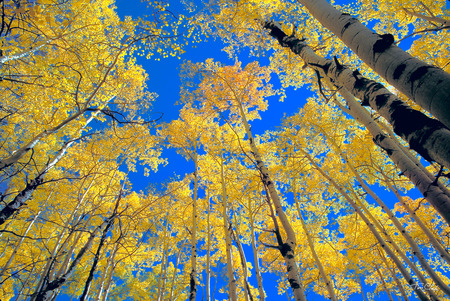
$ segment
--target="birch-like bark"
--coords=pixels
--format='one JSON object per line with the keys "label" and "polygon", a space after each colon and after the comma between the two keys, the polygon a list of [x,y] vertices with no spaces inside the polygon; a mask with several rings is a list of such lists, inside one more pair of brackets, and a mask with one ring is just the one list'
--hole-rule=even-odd
{"label": "birch-like bark", "polygon": [[91,233],[86,243],[77,254],[72,262],[66,272],[59,277],[52,281],[45,284],[40,290],[33,294],[32,301],[47,301],[52,295],[53,291],[61,287],[74,273],[77,266],[85,254],[91,247],[96,235],[103,227],[103,226],[107,225],[110,219],[114,218],[114,214],[107,219]]}
{"label": "birch-like bark", "polygon": [[[390,256],[405,279],[417,295],[419,299],[423,301],[430,300],[415,281],[411,275],[408,271],[403,265],[401,261],[397,256],[395,252],[391,249],[386,241],[382,237],[376,229],[374,225],[369,219],[362,211],[359,207],[341,187],[326,173],[323,170],[307,152],[301,152],[319,173],[336,188],[339,192],[347,201],[368,227],[385,252]],[[426,281],[421,281],[425,286]],[[437,300],[439,299],[431,297],[433,298],[431,300]],[[421,280],[424,278],[422,276]],[[419,275],[415,274],[419,277]]]}
{"label": "birch-like bark", "polygon": [[51,161],[47,163],[45,167],[41,169],[37,176],[27,184],[25,188],[21,192],[15,196],[15,198],[4,207],[2,209],[0,212],[0,225],[4,224],[6,221],[8,219],[24,205],[29,200],[36,189],[44,183],[45,176],[52,167],[62,158],[65,153],[75,140],[72,139],[65,144],[52,159]]}
{"label": "birch-like bark", "polygon": [[399,290],[401,294],[404,301],[409,301],[409,299],[407,296],[402,284],[396,275],[395,270],[394,268],[391,268],[384,254],[377,248],[378,254],[379,252],[380,257],[384,263],[386,267],[390,272],[392,277],[396,283],[397,287]]}
{"label": "birch-like bark", "polygon": [[111,288],[112,282],[113,277],[115,269],[117,265],[117,262],[115,262],[115,257],[119,248],[118,243],[117,246],[114,251],[111,258],[111,268],[109,273],[107,277],[107,281],[105,287],[102,292],[101,300],[104,301],[106,301]]}
{"label": "birch-like bark", "polygon": [[242,123],[245,129],[253,156],[255,159],[258,171],[261,173],[261,178],[264,185],[267,189],[269,193],[275,208],[275,210],[286,234],[286,240],[280,247],[280,252],[284,259],[286,264],[288,279],[296,301],[306,301],[306,297],[303,285],[300,279],[297,264],[295,259],[296,237],[295,233],[287,217],[284,212],[279,196],[269,172],[263,161],[259,151],[256,145],[241,102],[239,98],[235,96],[241,117]]}
{"label": "birch-like bark", "polygon": [[208,189],[207,194],[207,248],[206,253],[207,251],[206,258],[206,289],[206,301],[210,301],[211,299],[210,293],[211,275],[211,226],[210,215],[211,207],[209,191]]}
{"label": "birch-like bark", "polygon": [[[175,282],[177,274],[178,266],[180,262],[183,251],[187,238],[185,238],[185,239],[180,247],[178,251],[174,265],[174,269],[172,277],[170,290],[169,297],[169,301],[171,301],[173,300],[173,296],[175,284]],[[209,299],[206,300],[209,301]]]}
{"label": "birch-like bark", "polygon": [[394,87],[429,112],[450,129],[450,74],[437,67],[429,65],[415,58],[394,44],[394,37],[388,34],[380,35],[369,29],[349,14],[340,12],[325,0],[297,0],[307,8],[311,15],[319,21],[323,26],[331,31],[351,49],[357,54],[359,58]]}
{"label": "birch-like bark", "polygon": [[[72,115],[68,117],[57,125],[38,134],[19,149],[15,151],[11,156],[0,161],[0,170],[17,163],[21,159],[31,150],[43,139],[55,133],[69,124],[88,111],[90,109],[86,106],[91,102],[98,91],[97,88],[94,93],[89,97],[87,102],[85,106]],[[112,97],[102,104],[101,108],[94,111],[94,113],[88,119],[79,131],[85,128],[104,107],[116,97]]]}
{"label": "birch-like bark", "polygon": [[434,175],[427,169],[424,166],[416,156],[407,148],[403,145],[402,145],[393,132],[391,128],[382,122],[377,121],[379,122],[378,123],[382,129],[383,129],[388,133],[390,138],[395,142],[398,147],[413,163],[414,164],[419,167],[422,172],[428,176],[430,180],[437,184],[440,189],[448,196],[450,197],[450,190],[443,184],[441,180]]}
{"label": "birch-like bark", "polygon": [[232,231],[232,235],[233,239],[235,242],[239,252],[242,270],[243,270],[243,275],[246,294],[245,292],[245,300],[248,301],[252,301],[254,300],[251,292],[248,280],[248,268],[246,259],[244,251],[242,245],[240,241],[240,235],[238,229],[238,225],[236,220],[235,218],[236,227],[236,231]]}
{"label": "birch-like bark", "polygon": [[[259,296],[259,300],[261,301],[265,301],[265,291],[264,293],[262,278],[260,269],[259,264],[259,259],[258,252],[256,244],[255,229],[253,216],[252,212],[249,213],[250,217],[250,224],[251,238],[251,242],[254,260],[256,279],[257,277]],[[250,203],[250,199],[248,200],[249,204],[248,208],[251,208]]]}
{"label": "birch-like bark", "polygon": [[75,225],[79,220],[80,216],[76,217],[78,210],[85,202],[87,193],[90,191],[96,177],[95,175],[94,178],[89,184],[82,196],[78,198],[78,201],[75,207],[70,216],[64,224],[58,236],[58,238],[51,252],[46,264],[43,269],[40,279],[37,286],[39,288],[41,287],[46,277],[50,277],[50,271],[59,251],[64,248],[70,237],[73,233],[73,231],[70,232],[64,243],[62,243],[65,234],[67,229],[70,229],[70,223]]}
{"label": "birch-like bark", "polygon": [[7,62],[15,60],[18,60],[28,56],[31,55],[50,43],[53,40],[49,40],[35,47],[31,47],[27,50],[26,51],[18,52],[18,53],[6,56],[0,56],[0,68],[4,66],[1,66],[1,65]]}
{"label": "birch-like bark", "polygon": [[102,297],[103,292],[105,285],[105,283],[107,279],[109,274],[109,270],[111,269],[113,260],[115,256],[115,253],[118,247],[118,240],[117,240],[114,245],[112,250],[108,257],[107,263],[104,271],[103,271],[98,290],[95,300],[95,301],[99,301]]}
{"label": "birch-like bark", "polygon": [[385,182],[390,190],[392,191],[414,221],[421,229],[428,239],[431,244],[439,254],[441,258],[447,262],[450,266],[450,255],[444,247],[436,238],[429,228],[424,224],[420,218],[405,201],[398,190],[393,186],[387,178],[383,172],[382,174],[385,179]]}
{"label": "birch-like bark", "polygon": [[[42,209],[35,214],[31,222],[30,222],[25,230],[21,235],[20,239],[19,240],[16,244],[10,256],[0,272],[0,280],[9,268],[9,267],[14,259],[24,240],[30,230],[34,224],[41,214],[42,213]],[[46,200],[43,204],[43,206],[45,206],[50,198],[53,194],[53,189],[49,194]]]}
{"label": "birch-like bark", "polygon": [[[348,107],[348,111],[352,116],[356,120],[362,123],[374,138],[375,143],[385,151],[394,163],[402,172],[418,189],[428,201],[445,220],[450,226],[450,197],[444,192],[416,165],[406,156],[404,154],[402,150],[398,148],[397,144],[385,134],[369,114],[354,98],[346,89],[341,89],[340,92],[346,101]],[[338,102],[336,102],[340,108],[344,107]]]}
{"label": "birch-like bark", "polygon": [[[336,301],[337,299],[334,291],[334,287],[332,282],[327,275],[323,266],[315,249],[313,240],[305,222],[303,218],[297,197],[295,190],[294,193],[294,198],[297,210],[302,227],[307,239],[308,245],[314,260],[318,268],[321,277],[328,291],[329,297],[332,301]],[[294,186],[295,188],[295,183]]]}
{"label": "birch-like bark", "polygon": [[390,301],[394,301],[390,292],[388,288],[387,287],[386,283],[383,276],[380,271],[378,267],[379,266],[375,266],[375,269],[378,275],[383,288],[383,289],[388,296],[388,297]]}
{"label": "birch-like bark", "polygon": [[[28,183],[24,189],[10,202],[0,211],[0,225],[1,225],[24,205],[29,200],[36,189],[44,183],[44,179],[46,174],[57,164],[74,142],[78,139],[77,134],[73,138],[66,142],[63,146],[49,162],[41,169],[36,177]],[[96,110],[86,122],[85,125],[77,132],[79,133],[89,124],[100,111],[101,110]]]}
{"label": "birch-like bark", "polygon": [[311,67],[330,79],[336,86],[345,88],[353,95],[357,98],[361,99],[363,105],[369,105],[372,109],[376,111],[392,125],[395,133],[401,137],[417,152],[425,159],[429,161],[435,161],[450,168],[450,130],[437,120],[430,118],[422,112],[413,109],[382,85],[375,81],[365,78],[356,71],[353,71],[339,63],[337,59],[333,60],[326,59],[316,54],[304,41],[292,36],[288,36],[283,32],[278,24],[271,22],[265,22],[264,27],[270,30],[270,35],[277,39],[281,46],[287,47],[293,52],[298,55]]}
{"label": "birch-like bark", "polygon": [[[436,273],[427,261],[424,255],[415,241],[409,234],[407,231],[389,208],[373,190],[367,185],[346,155],[340,148],[337,144],[335,140],[331,138],[323,129],[318,126],[316,126],[322,133],[330,143],[338,154],[343,158],[346,164],[356,178],[358,182],[361,186],[376,202],[387,214],[389,219],[391,220],[399,232],[405,239],[411,248],[413,253],[420,263],[422,267],[428,274],[431,278],[437,285],[446,295],[450,296],[450,288],[444,282]],[[393,242],[392,238],[389,238]]]}
{"label": "birch-like bark", "polygon": [[69,117],[56,126],[50,129],[44,131],[39,134],[32,139],[26,144],[22,147],[14,152],[11,156],[0,161],[0,170],[1,170],[18,162],[27,153],[36,146],[36,144],[44,138],[54,133],[60,129],[64,127],[72,121],[76,119],[80,116],[85,113],[85,109],[84,111],[80,111]]}
{"label": "birch-like bark", "polygon": [[197,205],[198,183],[198,165],[197,148],[194,143],[193,161],[194,159],[194,175],[193,208],[192,217],[191,240],[191,262],[190,285],[190,289],[189,300],[193,301],[196,299],[197,289],[197,228]]}
{"label": "birch-like bark", "polygon": [[116,204],[112,215],[107,221],[105,228],[103,230],[96,252],[94,256],[93,262],[86,281],[83,292],[80,297],[79,301],[84,301],[89,293],[92,281],[101,255],[102,249],[107,237],[109,230],[113,225],[116,217],[119,204],[122,197],[122,189],[117,198]]}
{"label": "birch-like bark", "polygon": [[229,288],[229,299],[232,301],[237,301],[236,279],[234,275],[233,260],[231,249],[232,248],[231,233],[230,235],[231,229],[231,224],[228,218],[228,199],[226,189],[224,169],[224,163],[223,158],[220,164],[221,174],[222,198],[222,207],[223,225],[224,237],[225,235],[226,250],[227,272]]}

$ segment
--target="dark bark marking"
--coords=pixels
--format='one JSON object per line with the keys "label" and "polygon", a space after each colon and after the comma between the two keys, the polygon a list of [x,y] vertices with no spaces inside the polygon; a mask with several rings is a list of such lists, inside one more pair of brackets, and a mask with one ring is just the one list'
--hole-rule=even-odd
{"label": "dark bark marking", "polygon": [[411,75],[409,79],[409,80],[411,84],[411,90],[413,90],[414,82],[420,79],[427,74],[429,68],[436,68],[432,66],[424,66],[417,68]]}
{"label": "dark bark marking", "polygon": [[264,26],[264,28],[269,30],[269,35],[275,38],[279,41],[280,44],[283,44],[283,39],[288,36],[276,25],[272,22],[264,22],[263,28]]}
{"label": "dark bark marking", "polygon": [[336,65],[336,69],[339,73],[340,72],[344,69],[344,67],[338,60],[336,56],[334,56],[333,59]]}
{"label": "dark bark marking", "polygon": [[280,251],[283,257],[286,257],[288,252],[292,251],[291,247],[287,243],[283,243],[280,247]]}
{"label": "dark bark marking", "polygon": [[407,106],[400,100],[396,100],[391,104],[392,112],[393,126],[394,132],[404,138],[409,142],[410,148],[414,150],[422,156],[426,160],[430,162],[433,161],[427,149],[423,147],[430,135],[436,131],[445,127],[438,121],[430,118],[421,112],[413,109]]}
{"label": "dark bark marking", "polygon": [[300,286],[295,279],[289,278],[288,280],[290,284],[291,288],[295,290],[295,289],[299,289],[300,287]]}
{"label": "dark bark marking", "polygon": [[[348,20],[348,21],[343,27],[341,31],[341,36],[343,36],[344,32],[353,24],[359,21],[353,17]],[[349,15],[344,13],[344,14],[340,15],[342,16],[345,15]],[[347,16],[346,17],[347,19]]]}
{"label": "dark bark marking", "polygon": [[379,35],[380,39],[379,39],[375,42],[373,46],[373,50],[374,54],[383,52],[388,48],[394,43],[394,39],[393,35],[389,34],[382,34],[384,35]]}
{"label": "dark bark marking", "polygon": [[396,80],[399,79],[402,74],[406,68],[406,64],[403,63],[398,66],[397,67],[394,72],[393,74],[393,78]]}
{"label": "dark bark marking", "polygon": [[387,94],[380,94],[382,95],[377,95],[375,98],[375,103],[377,110],[379,110],[383,107],[385,106],[389,99],[389,95]]}
{"label": "dark bark marking", "polygon": [[385,87],[379,83],[372,80],[370,80],[366,78],[361,78],[360,80],[362,87],[364,91],[364,96],[362,100],[362,105],[365,106],[369,106],[373,94],[381,89],[384,89]]}

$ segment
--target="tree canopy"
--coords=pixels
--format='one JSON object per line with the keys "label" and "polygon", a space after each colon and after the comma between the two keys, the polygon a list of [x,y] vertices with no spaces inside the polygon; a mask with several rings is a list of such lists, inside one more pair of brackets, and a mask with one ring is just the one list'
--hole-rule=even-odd
{"label": "tree canopy", "polygon": [[[286,298],[290,300],[445,300],[450,298],[450,52],[450,14],[447,1],[403,1],[251,0],[174,1],[152,0],[137,3],[109,0],[2,0],[1,5],[0,52],[0,300],[260,300]],[[157,96],[164,89],[179,92],[176,101]],[[166,77],[163,68],[178,68],[179,79]],[[211,51],[215,44],[223,48],[222,54]],[[285,115],[280,121],[270,117],[281,112]],[[151,86],[156,77],[165,87]],[[158,61],[159,70],[146,63]],[[169,170],[170,177],[162,176],[161,169]]]}

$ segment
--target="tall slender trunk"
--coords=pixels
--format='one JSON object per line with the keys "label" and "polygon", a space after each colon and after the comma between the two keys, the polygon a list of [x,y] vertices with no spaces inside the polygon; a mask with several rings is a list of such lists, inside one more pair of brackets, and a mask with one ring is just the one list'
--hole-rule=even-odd
{"label": "tall slender trunk", "polygon": [[107,280],[110,270],[112,267],[115,254],[118,248],[118,240],[120,240],[120,237],[115,243],[108,257],[107,263],[105,269],[102,274],[102,276],[100,280],[100,284],[98,290],[95,300],[96,301],[100,301],[105,287],[105,284]]}
{"label": "tall slender trunk", "polygon": [[[0,272],[0,280],[9,268],[9,267],[14,259],[18,251],[22,245],[22,243],[34,224],[41,214],[43,210],[41,209],[35,214],[33,218],[30,222],[25,230],[21,235],[20,239],[19,240],[16,244],[10,256]],[[45,206],[50,198],[53,194],[54,190],[52,190],[49,194],[44,203],[43,206]]]}
{"label": "tall slender trunk", "polygon": [[193,301],[196,299],[197,287],[197,226],[197,205],[198,183],[198,166],[197,147],[198,146],[194,145],[194,152],[193,157],[195,169],[194,172],[194,178],[193,205],[191,232],[191,262],[190,285],[190,289],[189,300]]}
{"label": "tall slender trunk", "polygon": [[255,159],[258,171],[260,172],[262,181],[269,193],[275,208],[275,210],[286,234],[286,239],[282,246],[279,249],[285,261],[286,265],[289,282],[295,298],[298,301],[305,301],[306,297],[303,285],[300,279],[297,264],[295,260],[295,249],[297,245],[295,233],[287,217],[284,212],[279,196],[269,172],[263,161],[259,151],[256,145],[241,102],[237,96],[236,99],[239,109],[241,119],[245,129],[251,149],[253,155]]}
{"label": "tall slender trunk", "polygon": [[297,0],[307,8],[311,15],[317,19],[323,26],[331,31],[351,49],[371,68],[393,86],[418,104],[450,128],[450,74],[437,67],[429,65],[413,57],[394,44],[394,38],[390,34],[378,35],[348,14],[337,10],[325,0]]}
{"label": "tall slender trunk", "polygon": [[2,68],[5,66],[1,66],[3,64],[10,61],[17,60],[21,59],[27,56],[31,55],[47,45],[49,45],[52,40],[52,39],[46,41],[41,43],[40,45],[33,47],[27,48],[27,50],[10,55],[4,56],[0,56],[0,65]]}
{"label": "tall slender trunk", "polygon": [[[349,92],[342,88],[340,92],[346,101],[348,107],[348,111],[352,116],[356,120],[362,123],[374,138],[375,143],[385,151],[394,163],[402,172],[418,189],[428,201],[445,220],[450,226],[450,197],[435,184],[421,169],[410,160],[390,137],[384,133],[378,125],[372,118],[368,112],[359,104]],[[344,107],[336,100],[337,105],[341,108]]]}
{"label": "tall slender trunk", "polygon": [[[358,206],[350,197],[329,175],[325,173],[322,169],[308,153],[302,151],[302,153],[320,174],[332,184],[347,201],[356,212],[362,219],[372,233],[383,249],[392,259],[408,283],[422,301],[430,300],[415,281],[410,274],[406,269],[394,251],[390,248],[388,244],[382,237],[376,229],[374,225]],[[437,300],[432,292],[428,292],[433,295],[431,300]],[[423,284],[427,282],[421,276],[421,280]],[[412,268],[415,266],[411,263],[410,267]],[[420,277],[420,272],[416,276]],[[405,258],[403,255],[402,257],[404,260]]]}
{"label": "tall slender trunk", "polygon": [[402,285],[395,272],[395,269],[390,267],[390,266],[383,252],[380,251],[378,247],[377,249],[378,253],[379,253],[380,257],[384,263],[386,267],[390,272],[392,277],[396,283],[398,289],[404,301],[409,301],[409,299]]}
{"label": "tall slender trunk", "polygon": [[227,272],[229,287],[229,299],[232,301],[237,301],[236,279],[235,278],[234,273],[232,252],[231,229],[232,226],[229,220],[228,215],[228,198],[226,190],[223,156],[220,165],[221,172],[222,200],[222,207],[223,225],[223,229],[225,238],[226,248]]}
{"label": "tall slender trunk", "polygon": [[101,255],[102,249],[107,237],[108,232],[113,225],[116,217],[119,204],[122,197],[123,190],[121,190],[117,198],[116,204],[112,215],[107,221],[105,228],[103,230],[96,252],[94,256],[93,262],[86,281],[84,288],[79,301],[84,301],[88,295],[93,278]]}
{"label": "tall slender trunk", "polygon": [[31,197],[35,190],[39,187],[44,183],[44,179],[46,175],[60,160],[64,156],[66,152],[71,146],[78,138],[79,133],[89,124],[100,111],[98,110],[91,115],[91,116],[86,122],[84,126],[80,129],[76,135],[66,142],[63,146],[49,162],[39,171],[37,176],[27,184],[25,188],[10,202],[0,211],[0,225],[1,225],[24,205]]}
{"label": "tall slender trunk", "polygon": [[411,248],[413,253],[420,263],[422,267],[428,274],[431,278],[437,285],[446,295],[450,296],[450,289],[444,282],[436,273],[426,260],[425,257],[420,248],[414,240],[389,208],[373,190],[367,185],[353,165],[344,152],[340,148],[337,144],[335,140],[330,137],[321,127],[316,125],[322,133],[330,143],[337,153],[344,159],[346,164],[356,178],[358,182],[361,186],[376,202],[387,214],[389,219],[391,220],[399,232],[405,239]]}
{"label": "tall slender trunk", "polygon": [[293,193],[296,206],[300,221],[304,232],[306,236],[309,247],[314,260],[318,268],[321,277],[327,289],[329,296],[329,298],[333,301],[337,300],[334,290],[333,282],[331,281],[326,273],[324,268],[315,249],[313,240],[305,222],[303,218],[297,197],[295,189],[295,181],[294,183],[294,189]]}
{"label": "tall slender trunk", "polygon": [[108,297],[108,295],[110,291],[113,279],[114,272],[117,265],[117,263],[115,260],[116,255],[119,249],[118,242],[117,243],[117,247],[115,248],[111,258],[111,267],[108,275],[107,278],[106,284],[102,292],[101,293],[101,301],[106,301]]}
{"label": "tall slender trunk", "polygon": [[380,271],[378,266],[375,266],[375,269],[378,275],[383,288],[383,289],[387,295],[390,301],[394,301],[390,292],[388,288],[387,287],[386,283],[384,279],[384,277]]}
{"label": "tall slender trunk", "polygon": [[411,217],[421,229],[427,237],[431,244],[437,251],[442,259],[446,261],[450,266],[450,255],[448,252],[429,229],[422,221],[418,215],[412,209],[406,202],[400,194],[398,190],[393,186],[387,178],[385,174],[382,172],[383,177],[385,178],[385,182],[390,190],[392,191]]}
{"label": "tall slender trunk", "polygon": [[175,282],[177,274],[178,266],[180,262],[183,251],[187,238],[187,236],[179,248],[174,265],[174,269],[172,277],[170,290],[169,297],[169,301],[172,301],[173,299],[173,295],[175,284]]}
{"label": "tall slender trunk", "polygon": [[114,218],[114,214],[108,218],[100,225],[93,231],[91,233],[87,241],[75,257],[66,272],[52,281],[47,283],[38,291],[34,293],[32,297],[32,301],[47,301],[52,295],[53,291],[61,287],[74,273],[76,268],[87,251],[90,249],[93,242],[98,231],[100,231],[103,226],[107,225],[110,219]]}
{"label": "tall slender trunk", "polygon": [[209,190],[207,190],[207,235],[206,266],[206,283],[205,287],[206,291],[206,301],[211,301],[210,291],[211,271],[211,229],[210,212],[211,206],[210,199]]}
{"label": "tall slender trunk", "polygon": [[[265,301],[265,293],[264,291],[261,273],[259,265],[259,259],[258,252],[256,244],[255,230],[253,214],[252,212],[249,213],[250,217],[250,224],[251,238],[251,242],[254,260],[255,272],[258,284],[259,298],[260,301]],[[249,201],[249,208],[251,208],[250,203],[250,198]]]}
{"label": "tall slender trunk", "polygon": [[393,126],[394,132],[408,142],[411,148],[418,152],[423,158],[429,161],[435,161],[450,168],[450,130],[437,120],[430,118],[422,112],[413,109],[382,85],[375,81],[365,78],[356,71],[353,71],[338,62],[336,58],[334,60],[326,59],[316,54],[304,41],[292,36],[288,36],[283,32],[278,24],[271,22],[265,22],[264,27],[270,30],[270,35],[277,39],[281,46],[287,47],[293,52],[298,55],[311,67],[324,76],[329,78],[337,87],[343,87],[356,97],[362,100],[362,105],[368,105],[382,116]]}
{"label": "tall slender trunk", "polygon": [[238,228],[238,224],[236,219],[236,215],[235,214],[235,219],[236,229],[234,232],[232,229],[232,235],[233,239],[235,242],[239,252],[241,265],[243,272],[243,279],[246,293],[245,294],[245,300],[248,301],[252,301],[254,300],[251,292],[250,287],[248,280],[248,268],[244,250],[240,241],[240,234]]}

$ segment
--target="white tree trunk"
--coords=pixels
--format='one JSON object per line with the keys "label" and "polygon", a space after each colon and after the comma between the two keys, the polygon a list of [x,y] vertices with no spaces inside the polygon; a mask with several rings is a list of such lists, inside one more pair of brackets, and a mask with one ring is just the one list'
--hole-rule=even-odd
{"label": "white tree trunk", "polygon": [[298,0],[323,26],[331,31],[359,56],[366,64],[386,80],[390,84],[414,101],[450,128],[450,75],[441,69],[427,64],[413,57],[394,44],[393,35],[379,35],[366,27],[350,15],[337,10],[325,0]]}
{"label": "white tree trunk", "polygon": [[353,71],[339,63],[336,58],[333,60],[326,59],[316,54],[304,41],[292,36],[288,36],[283,32],[278,24],[271,22],[265,22],[264,27],[270,30],[270,34],[277,39],[283,47],[288,47],[293,52],[298,55],[311,67],[322,75],[329,78],[336,86],[345,88],[356,97],[362,100],[362,105],[368,105],[382,116],[392,125],[394,132],[408,142],[411,148],[418,152],[423,158],[429,161],[435,161],[450,168],[450,130],[440,122],[427,116],[421,112],[413,109],[401,100],[382,85],[375,81],[363,77],[357,71]]}

